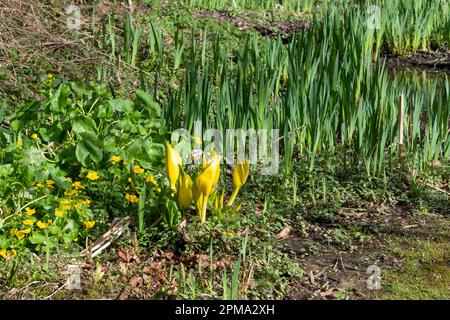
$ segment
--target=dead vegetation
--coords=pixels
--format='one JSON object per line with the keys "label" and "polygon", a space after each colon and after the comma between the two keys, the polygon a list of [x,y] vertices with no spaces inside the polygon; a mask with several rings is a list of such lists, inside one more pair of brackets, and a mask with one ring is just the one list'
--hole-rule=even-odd
{"label": "dead vegetation", "polygon": [[[82,0],[70,1],[9,0],[1,3],[0,12],[0,98],[9,95],[17,95],[24,91],[22,86],[29,86],[27,91],[35,92],[34,88],[37,80],[37,73],[57,73],[71,79],[92,78],[96,76],[98,66],[111,64],[109,58],[100,47],[105,40],[101,27],[109,14],[114,13],[120,15],[131,9],[128,5],[129,1],[103,1],[93,6]],[[70,5],[75,5],[80,9],[70,9]]]}
{"label": "dead vegetation", "polygon": [[[385,275],[399,270],[403,273],[405,261],[401,261],[400,257],[392,252],[392,245],[404,241],[408,243],[414,240],[427,241],[437,245],[449,242],[448,234],[449,222],[445,216],[431,214],[424,216],[411,216],[411,208],[399,206],[389,208],[377,208],[376,212],[367,208],[359,210],[352,208],[345,208],[336,218],[333,224],[325,224],[312,221],[308,234],[294,234],[283,241],[294,255],[307,276],[298,280],[293,278],[292,291],[288,296],[289,299],[307,299],[318,300],[341,299],[370,299],[384,295],[386,291]],[[366,269],[372,265],[378,266],[382,271],[382,290],[369,290],[366,282],[369,276]],[[340,241],[333,233],[337,230],[349,230],[355,226],[367,237],[356,246],[352,246],[354,236]]]}
{"label": "dead vegetation", "polygon": [[271,21],[258,21],[248,14],[236,14],[230,11],[223,10],[209,11],[201,10],[196,13],[196,17],[202,19],[211,18],[220,22],[227,22],[233,25],[240,30],[248,30],[252,29],[257,31],[264,36],[270,36],[277,35],[288,36],[298,31],[309,27],[309,23],[304,20],[292,19],[283,21],[279,21],[275,19]]}

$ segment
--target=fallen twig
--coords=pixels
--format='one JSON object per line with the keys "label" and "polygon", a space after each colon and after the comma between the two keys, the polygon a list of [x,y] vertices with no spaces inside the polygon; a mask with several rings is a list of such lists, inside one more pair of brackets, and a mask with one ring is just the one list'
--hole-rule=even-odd
{"label": "fallen twig", "polygon": [[415,224],[411,225],[409,225],[402,227],[405,229],[418,227],[421,225]]}
{"label": "fallen twig", "polygon": [[437,191],[439,191],[447,195],[448,196],[450,196],[450,193],[445,190],[442,189],[436,186],[432,185],[428,183],[426,183],[427,186]]}
{"label": "fallen twig", "polygon": [[43,299],[43,300],[47,300],[54,296],[55,295],[66,286],[68,282],[66,281],[64,284],[57,289],[51,294]]}
{"label": "fallen twig", "polygon": [[110,245],[116,239],[122,234],[125,228],[129,225],[130,221],[130,217],[126,217],[122,219],[118,219],[114,220],[112,225],[110,229],[103,235],[97,240],[86,248],[79,254],[82,256],[92,258],[99,254]]}

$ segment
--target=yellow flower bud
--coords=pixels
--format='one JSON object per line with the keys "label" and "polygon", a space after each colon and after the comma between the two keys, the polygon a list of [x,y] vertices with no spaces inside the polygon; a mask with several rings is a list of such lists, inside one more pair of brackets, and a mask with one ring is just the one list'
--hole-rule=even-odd
{"label": "yellow flower bud", "polygon": [[111,160],[113,163],[117,163],[123,160],[122,159],[121,157],[116,155],[117,156],[113,156],[111,159]]}
{"label": "yellow flower bud", "polygon": [[244,163],[240,163],[236,164],[233,170],[233,183],[234,187],[233,192],[230,198],[227,203],[228,206],[232,205],[238,193],[242,186],[246,183],[249,173],[249,161],[245,159]]}
{"label": "yellow flower bud", "polygon": [[45,229],[48,225],[48,224],[41,221],[38,221],[36,225],[41,229]]}
{"label": "yellow flower bud", "polygon": [[193,183],[192,180],[188,174],[184,172],[182,172],[180,178],[180,186],[178,192],[178,200],[179,206],[182,210],[183,209],[187,208],[191,204],[193,199],[192,188]]}
{"label": "yellow flower bud", "polygon": [[[208,198],[212,191],[215,185],[214,183],[217,177],[217,168],[220,167],[220,163],[221,157],[216,157],[210,161],[208,165],[204,168],[202,170],[197,177],[195,182],[197,190],[202,196],[201,203],[202,201],[202,210],[200,216],[201,221],[203,224],[206,220],[206,211]],[[220,176],[220,170],[219,173]],[[200,196],[197,197],[200,198]]]}

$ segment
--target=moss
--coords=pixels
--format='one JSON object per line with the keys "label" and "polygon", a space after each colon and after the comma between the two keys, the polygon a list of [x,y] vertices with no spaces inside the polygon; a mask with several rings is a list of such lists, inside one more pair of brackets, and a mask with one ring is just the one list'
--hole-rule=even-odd
{"label": "moss", "polygon": [[437,240],[427,240],[406,238],[394,238],[391,242],[391,249],[396,257],[403,262],[401,265],[384,271],[382,278],[384,288],[377,298],[384,299],[450,299],[450,246],[448,241],[443,237]]}

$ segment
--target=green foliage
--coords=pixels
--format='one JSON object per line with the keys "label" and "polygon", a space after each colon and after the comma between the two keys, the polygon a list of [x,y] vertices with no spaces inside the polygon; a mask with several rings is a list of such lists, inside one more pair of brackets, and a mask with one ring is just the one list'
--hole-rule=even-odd
{"label": "green foliage", "polygon": [[[189,0],[170,2],[142,0],[152,11],[144,16],[136,13],[108,16],[102,28],[91,31],[104,59],[97,67],[97,84],[81,83],[43,72],[37,76],[44,84],[39,97],[11,107],[9,98],[0,103],[0,121],[11,124],[0,128],[0,256],[10,268],[0,281],[14,283],[21,268],[16,261],[28,259],[30,251],[46,255],[48,267],[51,255],[73,250],[87,238],[97,236],[113,218],[131,215],[142,247],[195,255],[208,253],[209,265],[206,271],[199,265],[190,269],[182,264],[168,266],[168,282],[158,294],[175,298],[254,299],[284,297],[291,277],[302,277],[302,271],[274,240],[277,233],[293,221],[302,235],[310,232],[306,219],[333,225],[345,206],[359,208],[361,202],[393,203],[402,201],[415,207],[414,212],[424,215],[435,211],[446,212],[445,204],[420,186],[430,182],[448,183],[446,172],[435,175],[429,166],[450,156],[449,124],[450,83],[447,77],[435,78],[391,74],[382,55],[385,51],[401,55],[448,48],[450,36],[450,4],[444,1],[428,0],[330,1],[326,0],[284,1],[214,0]],[[227,129],[279,129],[283,172],[275,177],[251,177],[241,193],[241,205],[225,208],[221,190],[229,190],[225,177],[205,201],[212,213],[203,225],[197,221],[191,199],[187,208],[180,208],[178,194],[170,189],[163,170],[164,141],[170,131],[184,127],[194,134],[194,122],[202,120],[203,129],[217,128],[225,134]],[[293,34],[267,37],[253,31],[241,31],[230,23],[196,19],[198,9],[231,10],[230,16],[244,12],[268,24],[276,16],[288,20],[290,13],[305,13],[309,20],[306,27]],[[367,237],[359,225],[333,228],[329,238],[341,249],[352,250]],[[375,3],[383,9],[380,29],[367,29],[368,7]],[[404,146],[399,148],[399,107],[401,94],[404,98]],[[179,283],[179,292],[170,292],[169,287],[175,278]],[[197,177],[200,167],[182,168]],[[8,77],[1,73],[0,82]],[[449,169],[445,162],[441,171]]]}
{"label": "green foliage", "polygon": [[[136,101],[114,99],[105,87],[97,85],[83,85],[71,83],[56,85],[50,76],[43,91],[44,101],[31,101],[10,118],[10,130],[3,128],[0,137],[1,141],[0,192],[5,195],[1,201],[0,231],[1,249],[18,250],[26,247],[31,250],[52,252],[58,249],[58,244],[64,244],[65,249],[71,243],[80,241],[97,222],[105,224],[109,216],[117,216],[131,203],[139,202],[138,217],[139,230],[144,230],[144,212],[151,203],[156,202],[158,188],[154,177],[149,189],[154,196],[146,199],[146,184],[151,171],[161,166],[163,154],[160,135],[161,125],[159,107],[145,91],[138,91]],[[143,194],[137,202],[132,196],[136,194]]]}

